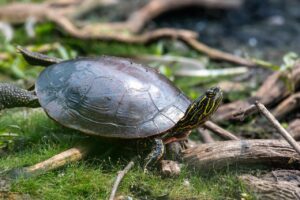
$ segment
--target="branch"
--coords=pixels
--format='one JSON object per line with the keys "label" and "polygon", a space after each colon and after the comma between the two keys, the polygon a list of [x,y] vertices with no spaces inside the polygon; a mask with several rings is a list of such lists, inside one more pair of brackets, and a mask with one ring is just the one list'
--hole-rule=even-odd
{"label": "branch", "polygon": [[211,143],[215,142],[215,141],[210,134],[209,130],[202,128],[198,128],[197,130],[202,139],[204,143]]}
{"label": "branch", "polygon": [[8,172],[9,176],[12,178],[24,177],[28,177],[38,175],[42,173],[56,169],[68,163],[77,161],[82,159],[87,156],[87,155],[90,151],[91,147],[88,145],[82,145],[80,146],[74,147],[56,155],[46,160],[36,164],[29,167],[25,167],[20,169],[15,169]]}
{"label": "branch", "polygon": [[274,127],[287,141],[300,155],[300,147],[299,145],[291,135],[283,128],[279,122],[267,109],[264,105],[258,102],[255,103],[257,104],[255,104],[260,112],[264,115],[267,119]]}
{"label": "branch", "polygon": [[241,110],[237,112],[232,114],[234,116],[232,117],[240,118],[241,122],[242,121],[248,116],[253,114],[257,112],[257,107],[254,105],[252,105],[250,106],[244,110]]}
{"label": "branch", "polygon": [[235,140],[239,140],[239,138],[233,134],[226,130],[222,128],[216,124],[210,121],[206,121],[203,125],[204,128],[206,128],[211,131],[217,134],[221,137],[225,139]]}
{"label": "branch", "polygon": [[282,118],[293,111],[294,111],[299,108],[300,104],[300,92],[299,92],[290,96],[283,101],[278,105],[276,107],[272,112],[273,113],[275,117],[280,119]]}
{"label": "branch", "polygon": [[134,162],[132,161],[131,160],[123,170],[118,172],[118,174],[113,186],[111,194],[109,198],[109,200],[114,200],[116,193],[116,192],[121,181],[127,172],[134,166]]}
{"label": "branch", "polygon": [[183,38],[184,43],[185,42],[194,49],[205,54],[207,54],[210,58],[218,60],[222,60],[233,63],[246,66],[255,66],[257,65],[253,62],[247,59],[240,57],[234,55],[229,53],[223,52],[219,50],[212,48],[198,41],[197,39],[193,38]]}
{"label": "branch", "polygon": [[263,140],[243,140],[219,141],[212,143],[202,144],[192,148],[183,151],[183,158],[186,163],[191,167],[195,168],[200,171],[206,171],[209,169],[214,170],[223,169],[229,166],[235,166],[248,167],[252,166],[263,165],[271,167],[280,167],[285,168],[300,167],[300,156],[286,141],[282,140]]}
{"label": "branch", "polygon": [[295,140],[299,140],[300,138],[300,119],[296,119],[294,120],[291,122],[290,122],[287,130],[289,131]]}

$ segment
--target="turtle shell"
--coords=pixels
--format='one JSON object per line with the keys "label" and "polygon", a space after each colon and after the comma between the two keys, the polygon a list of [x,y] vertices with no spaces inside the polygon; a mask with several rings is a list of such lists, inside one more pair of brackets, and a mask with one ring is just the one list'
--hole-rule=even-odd
{"label": "turtle shell", "polygon": [[172,128],[182,117],[190,104],[190,100],[165,77],[149,67],[121,58],[104,56],[97,58],[85,58],[66,61],[49,66],[39,75],[36,85],[36,91],[40,104],[51,118],[63,125],[67,127],[79,130],[85,133],[100,136],[114,138],[144,138],[160,134]]}

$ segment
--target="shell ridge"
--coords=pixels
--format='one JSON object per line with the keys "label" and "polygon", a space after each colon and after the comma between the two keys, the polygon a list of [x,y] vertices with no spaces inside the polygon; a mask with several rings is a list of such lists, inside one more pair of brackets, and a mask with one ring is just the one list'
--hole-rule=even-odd
{"label": "shell ridge", "polygon": [[[154,105],[158,112],[159,111],[160,111],[153,99],[151,93],[150,94],[149,89],[147,92],[153,105]],[[151,87],[151,86],[150,85],[150,87]]]}
{"label": "shell ridge", "polygon": [[160,133],[159,128],[159,127],[153,119],[152,120],[152,121],[154,124],[156,128],[157,129],[156,134]]}
{"label": "shell ridge", "polygon": [[118,111],[121,105],[127,91],[127,88],[125,88],[125,90],[121,97],[120,101],[118,103],[117,108],[114,114],[115,117],[117,117]]}
{"label": "shell ridge", "polygon": [[84,119],[93,123],[98,124],[102,124],[111,125],[117,127],[121,126],[120,125],[115,123],[109,122],[101,122],[95,121],[86,117],[78,111],[75,110],[71,108],[69,109],[71,110]]}

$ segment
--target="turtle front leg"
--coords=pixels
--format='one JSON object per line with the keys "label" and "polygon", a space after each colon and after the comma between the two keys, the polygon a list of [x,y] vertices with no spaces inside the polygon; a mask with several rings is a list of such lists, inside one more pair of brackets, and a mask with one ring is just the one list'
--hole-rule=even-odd
{"label": "turtle front leg", "polygon": [[32,92],[22,89],[11,84],[5,83],[0,83],[0,110],[7,108],[22,107],[32,107],[32,108],[40,106],[38,102],[37,96]]}
{"label": "turtle front leg", "polygon": [[152,149],[149,155],[146,157],[144,167],[144,171],[145,173],[149,170],[147,168],[152,166],[160,159],[161,159],[165,152],[165,147],[163,141],[160,139],[154,139],[154,144]]}

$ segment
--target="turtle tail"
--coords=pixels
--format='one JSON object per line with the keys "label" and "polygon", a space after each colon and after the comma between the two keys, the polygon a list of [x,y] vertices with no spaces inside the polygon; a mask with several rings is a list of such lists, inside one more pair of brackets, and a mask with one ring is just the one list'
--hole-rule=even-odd
{"label": "turtle tail", "polygon": [[32,52],[26,49],[21,47],[22,46],[18,46],[17,48],[19,52],[23,55],[24,59],[31,65],[38,66],[42,66],[46,67],[50,65],[56,64],[63,61],[63,60],[58,58],[52,57],[42,54],[36,52]]}

